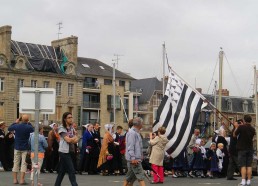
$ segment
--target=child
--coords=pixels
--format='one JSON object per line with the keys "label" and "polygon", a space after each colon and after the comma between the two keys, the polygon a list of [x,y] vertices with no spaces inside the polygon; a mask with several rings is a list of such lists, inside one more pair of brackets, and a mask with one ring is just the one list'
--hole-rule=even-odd
{"label": "child", "polygon": [[188,171],[189,168],[188,167],[187,152],[185,148],[177,157],[173,159],[173,163],[172,176],[174,178],[180,177],[184,177],[186,176],[185,171]]}
{"label": "child", "polygon": [[216,151],[216,154],[218,158],[219,161],[218,164],[219,171],[220,173],[223,167],[222,164],[223,166],[223,157],[225,156],[223,152],[224,145],[221,143],[220,144],[219,142],[218,147]]}
{"label": "child", "polygon": [[208,150],[206,155],[208,160],[208,165],[207,167],[208,171],[207,175],[212,179],[214,175],[214,172],[217,172],[219,170],[218,167],[218,159],[216,153],[216,143],[211,143],[210,145],[210,149]]}

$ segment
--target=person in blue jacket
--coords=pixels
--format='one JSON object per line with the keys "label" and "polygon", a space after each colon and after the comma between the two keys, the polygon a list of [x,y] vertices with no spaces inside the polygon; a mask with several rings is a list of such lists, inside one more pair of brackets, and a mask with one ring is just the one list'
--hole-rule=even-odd
{"label": "person in blue jacket", "polygon": [[[40,174],[40,170],[42,166],[44,158],[45,150],[48,146],[47,140],[45,138],[43,134],[43,129],[42,125],[39,125],[38,143],[38,175]],[[35,155],[34,154],[35,150],[34,145],[35,133],[31,133],[30,136],[29,142],[31,147],[31,155],[32,169],[31,174],[32,186],[33,184],[33,169],[37,163],[36,163],[34,159],[35,159]],[[38,183],[38,186],[40,186],[43,184]]]}
{"label": "person in blue jacket", "polygon": [[[12,171],[13,173],[13,183],[16,184],[18,183],[17,175],[20,169],[21,174],[20,175],[20,179],[19,184],[24,185],[22,184],[26,184],[25,181],[25,173],[27,169],[26,156],[28,152],[29,146],[29,142],[30,132],[31,134],[34,130],[30,123],[29,122],[29,116],[27,115],[23,115],[20,123],[13,123],[8,129],[8,131],[15,131],[14,152],[14,163]],[[21,164],[21,168],[20,166]]]}

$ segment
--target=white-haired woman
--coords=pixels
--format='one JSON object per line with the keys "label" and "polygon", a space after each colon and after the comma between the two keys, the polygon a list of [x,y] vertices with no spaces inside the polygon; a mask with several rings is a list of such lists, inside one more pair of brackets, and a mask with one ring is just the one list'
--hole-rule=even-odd
{"label": "white-haired woman", "polygon": [[102,175],[109,175],[112,171],[113,169],[112,156],[114,152],[114,139],[112,135],[113,135],[114,131],[114,125],[112,124],[107,124],[103,127],[105,127],[105,131],[106,130],[104,135],[102,144],[99,157],[98,163],[97,167],[101,169],[102,171]]}

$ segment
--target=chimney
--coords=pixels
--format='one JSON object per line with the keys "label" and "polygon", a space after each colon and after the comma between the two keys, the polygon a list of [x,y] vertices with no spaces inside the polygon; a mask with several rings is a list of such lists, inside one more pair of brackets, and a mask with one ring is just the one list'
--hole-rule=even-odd
{"label": "chimney", "polygon": [[78,37],[74,36],[70,36],[72,37],[62,38],[64,39],[55,40],[51,42],[51,45],[56,48],[58,47],[62,47],[60,48],[63,49],[64,53],[68,59],[69,62],[71,62],[75,63],[75,66],[77,66],[77,61],[78,45]]}
{"label": "chimney", "polygon": [[202,88],[196,88],[197,91],[202,94]]}
{"label": "chimney", "polygon": [[[225,89],[222,89],[222,96],[229,96],[229,90]],[[216,94],[219,95],[219,90],[218,91],[217,89]]]}
{"label": "chimney", "polygon": [[11,39],[12,27],[8,25],[0,27],[0,54],[3,54],[6,58],[8,63],[9,61],[10,63],[11,57]]}

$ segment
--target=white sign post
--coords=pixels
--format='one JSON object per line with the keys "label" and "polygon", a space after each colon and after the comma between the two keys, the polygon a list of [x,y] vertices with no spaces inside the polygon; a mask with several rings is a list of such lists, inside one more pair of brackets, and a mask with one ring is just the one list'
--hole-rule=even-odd
{"label": "white sign post", "polygon": [[39,117],[40,113],[44,113],[53,114],[55,113],[55,104],[56,98],[55,89],[51,88],[20,88],[20,100],[19,109],[20,113],[34,113],[35,115],[35,119],[34,140],[34,161],[36,165],[33,166],[33,168],[34,186],[38,186],[38,171],[40,171],[38,168],[38,145],[39,125]]}

